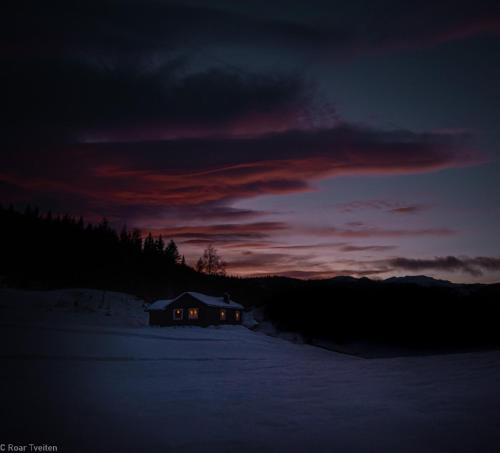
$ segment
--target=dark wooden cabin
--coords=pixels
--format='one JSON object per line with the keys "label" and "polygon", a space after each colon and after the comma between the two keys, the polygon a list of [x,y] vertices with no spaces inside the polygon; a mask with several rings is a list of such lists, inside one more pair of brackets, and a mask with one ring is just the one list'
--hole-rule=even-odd
{"label": "dark wooden cabin", "polygon": [[242,314],[243,306],[231,300],[227,294],[222,297],[215,297],[195,292],[186,292],[173,299],[156,301],[150,305],[147,309],[149,313],[149,324],[162,326],[183,325],[197,325],[202,326],[228,324],[240,324],[242,321]]}

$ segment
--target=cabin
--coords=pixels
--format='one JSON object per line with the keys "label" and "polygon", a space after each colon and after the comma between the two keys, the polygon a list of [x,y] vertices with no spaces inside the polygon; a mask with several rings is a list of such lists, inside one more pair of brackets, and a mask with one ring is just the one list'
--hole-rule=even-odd
{"label": "cabin", "polygon": [[145,310],[149,312],[149,324],[153,326],[194,325],[203,326],[229,324],[241,324],[243,306],[231,300],[227,293],[222,297],[215,297],[195,292],[184,292],[175,298],[166,300],[158,300],[153,303]]}

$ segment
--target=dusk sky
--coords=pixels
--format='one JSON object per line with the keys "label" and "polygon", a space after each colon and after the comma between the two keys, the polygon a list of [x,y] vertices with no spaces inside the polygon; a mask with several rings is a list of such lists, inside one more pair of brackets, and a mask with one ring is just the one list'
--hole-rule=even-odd
{"label": "dusk sky", "polygon": [[417,2],[342,0],[231,1],[227,0],[169,2],[161,0],[50,2],[19,0],[2,9],[1,101],[4,116],[0,152],[0,202],[20,206],[28,203],[56,213],[69,213],[93,222],[105,217],[119,230],[123,224],[174,239],[190,264],[212,243],[228,263],[228,274],[245,275],[277,274],[303,278],[319,278],[343,275],[378,277],[423,274],[459,282],[498,282],[500,277],[500,1],[421,1]]}

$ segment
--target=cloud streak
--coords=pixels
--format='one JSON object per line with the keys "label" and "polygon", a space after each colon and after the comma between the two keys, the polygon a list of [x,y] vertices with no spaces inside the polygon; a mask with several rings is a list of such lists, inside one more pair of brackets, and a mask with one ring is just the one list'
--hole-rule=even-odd
{"label": "cloud streak", "polygon": [[[329,265],[321,264],[309,266],[306,270],[299,268],[288,259],[287,264],[288,268],[280,272],[279,275],[304,279],[329,278],[337,276],[375,277],[386,276],[403,271],[412,273],[416,272],[435,271],[450,273],[463,273],[477,278],[487,273],[492,273],[500,270],[500,258],[490,257],[445,256],[425,259],[415,259],[400,257],[396,257],[388,259],[366,261],[360,260],[337,260]],[[262,257],[264,263],[266,258]]]}
{"label": "cloud streak", "polygon": [[177,239],[190,244],[200,244],[224,242],[238,242],[266,238],[272,233],[277,232],[284,233],[289,227],[286,223],[280,222],[255,222],[253,223],[221,224],[198,225],[186,226],[177,226],[149,229],[155,236],[160,234],[166,237]]}
{"label": "cloud streak", "polygon": [[[299,193],[313,190],[313,181],[345,175],[383,175],[427,172],[467,165],[479,160],[468,143],[468,138],[444,134],[418,134],[407,131],[383,131],[355,126],[343,125],[331,129],[304,131],[296,130],[244,138],[231,137],[171,140],[155,142],[113,143],[87,144],[45,147],[43,164],[34,158],[33,151],[22,149],[0,156],[3,170],[0,174],[0,181],[9,184],[10,192],[15,185],[23,192],[49,193],[54,197],[63,194],[85,199],[94,207],[126,206],[130,214],[133,206],[159,208],[163,206],[201,209],[212,206],[223,207],[236,201],[262,195]],[[353,231],[331,228],[330,234],[344,237],[384,236],[385,232],[375,230]],[[447,231],[421,230],[420,235],[447,234]],[[405,231],[392,231],[392,236],[405,236]],[[58,170],[62,165],[65,169],[64,175]]]}
{"label": "cloud streak", "polygon": [[445,257],[437,257],[430,259],[413,259],[400,257],[388,260],[387,265],[394,269],[410,271],[430,271],[463,272],[473,276],[481,276],[485,272],[491,272],[500,270],[500,258],[490,257],[465,257],[447,256]]}
{"label": "cloud streak", "polygon": [[348,213],[367,210],[382,211],[395,214],[415,214],[429,209],[429,206],[422,204],[413,204],[387,200],[357,200],[338,204],[336,207],[339,211]]}
{"label": "cloud streak", "polygon": [[358,239],[375,237],[396,238],[411,237],[434,236],[449,236],[457,233],[453,230],[448,228],[444,228],[396,229],[367,226],[363,226],[360,228],[340,228],[332,226],[334,227],[319,228],[316,233],[325,236],[333,236],[347,238],[360,238]]}

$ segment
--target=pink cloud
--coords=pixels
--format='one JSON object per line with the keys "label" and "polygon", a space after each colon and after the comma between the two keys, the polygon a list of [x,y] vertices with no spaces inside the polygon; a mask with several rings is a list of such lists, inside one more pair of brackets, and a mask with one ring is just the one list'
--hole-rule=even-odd
{"label": "pink cloud", "polygon": [[317,235],[328,236],[333,236],[347,238],[361,238],[382,237],[393,238],[410,237],[433,236],[449,236],[457,233],[453,230],[448,228],[432,228],[410,229],[396,229],[367,226],[356,228],[340,228],[331,226],[331,227],[319,228],[315,230]]}

